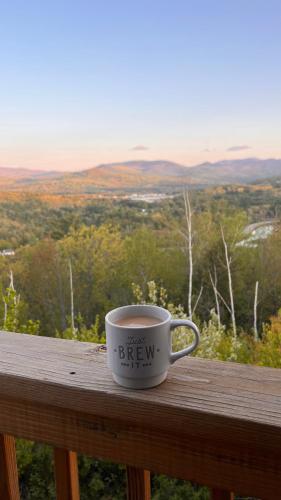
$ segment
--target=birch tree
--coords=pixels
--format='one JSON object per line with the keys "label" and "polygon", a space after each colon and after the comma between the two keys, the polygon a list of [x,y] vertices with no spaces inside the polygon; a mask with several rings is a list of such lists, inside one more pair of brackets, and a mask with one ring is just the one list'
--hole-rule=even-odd
{"label": "birch tree", "polygon": [[255,288],[254,305],[254,337],[256,341],[259,339],[258,331],[257,326],[257,313],[258,297],[258,293],[259,283],[260,282],[256,281]]}
{"label": "birch tree", "polygon": [[68,260],[69,270],[70,288],[70,292],[71,312],[71,329],[73,337],[75,337],[76,333],[75,323],[74,314],[74,298],[73,285],[73,281],[72,266],[71,259]]}
{"label": "birch tree", "polygon": [[4,325],[6,325],[8,316],[8,305],[12,305],[16,315],[20,300],[20,295],[17,295],[15,291],[14,284],[14,280],[13,271],[11,270],[9,271],[9,275],[10,281],[8,289],[7,287],[7,292],[6,296],[3,296],[4,310],[4,315],[3,322],[4,320]]}
{"label": "birch tree", "polygon": [[14,285],[14,281],[13,272],[11,269],[9,273],[10,281],[9,288],[13,291],[15,291]]}
{"label": "birch tree", "polygon": [[188,252],[189,266],[189,273],[188,296],[188,315],[190,320],[192,320],[192,313],[193,315],[192,306],[192,299],[193,277],[193,253],[192,248],[193,244],[192,233],[192,212],[191,207],[188,190],[184,190],[184,197],[185,215],[187,227],[187,235],[186,239]]}
{"label": "birch tree", "polygon": [[233,288],[232,280],[231,267],[231,256],[229,256],[229,252],[227,243],[226,242],[224,233],[222,225],[221,226],[221,234],[224,247],[225,258],[227,271],[228,279],[229,296],[230,300],[230,305],[229,309],[230,311],[232,324],[233,332],[233,333],[236,338],[237,334],[236,322],[235,313],[234,299]]}
{"label": "birch tree", "polygon": [[188,279],[189,277],[188,286],[188,318],[192,321],[192,317],[196,310],[199,302],[201,298],[203,290],[203,286],[201,286],[200,290],[195,303],[194,307],[192,306],[193,284],[193,243],[192,220],[192,216],[193,214],[190,201],[189,196],[188,190],[185,190],[183,194],[185,211],[185,217],[187,229],[187,233],[180,232],[185,239],[187,248],[188,258]]}

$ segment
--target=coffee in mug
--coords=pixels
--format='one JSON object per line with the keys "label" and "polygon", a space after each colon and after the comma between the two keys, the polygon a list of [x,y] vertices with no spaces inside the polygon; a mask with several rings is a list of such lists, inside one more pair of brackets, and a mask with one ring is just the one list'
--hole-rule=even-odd
{"label": "coffee in mug", "polygon": [[135,327],[133,328],[145,326],[150,326],[158,324],[161,322],[160,318],[147,316],[133,316],[131,317],[125,317],[116,321],[115,322],[116,325],[122,326]]}
{"label": "coffee in mug", "polygon": [[[143,389],[157,386],[165,380],[169,366],[182,357],[191,353],[198,345],[200,338],[200,334],[197,327],[192,321],[183,319],[173,320],[170,313],[166,309],[151,305],[131,305],[115,309],[107,314],[105,319],[106,327],[107,363],[112,372],[113,378],[119,385],[134,389]],[[193,343],[180,351],[172,352],[171,331],[180,326],[185,326],[193,331],[195,337]]]}

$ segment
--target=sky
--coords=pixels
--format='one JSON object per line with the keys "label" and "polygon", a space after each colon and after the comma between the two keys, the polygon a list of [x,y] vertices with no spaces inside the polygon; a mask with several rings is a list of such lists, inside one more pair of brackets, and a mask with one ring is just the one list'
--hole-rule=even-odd
{"label": "sky", "polygon": [[147,160],[166,159],[190,166],[203,162],[246,157],[281,158],[281,4],[280,0],[93,0],[49,0],[45,2],[12,0],[0,4],[0,166],[64,170],[81,170],[102,163],[142,159]]}

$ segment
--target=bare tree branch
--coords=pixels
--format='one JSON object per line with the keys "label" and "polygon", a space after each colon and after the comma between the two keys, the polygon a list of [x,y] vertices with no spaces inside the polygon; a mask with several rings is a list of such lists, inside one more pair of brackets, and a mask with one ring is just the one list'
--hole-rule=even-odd
{"label": "bare tree branch", "polygon": [[221,294],[217,289],[217,293],[220,298],[225,306],[229,313],[230,315],[231,313],[231,309]]}
{"label": "bare tree branch", "polygon": [[217,298],[219,297],[230,314],[231,314],[231,309],[227,303],[224,298],[219,291],[217,287],[217,273],[216,266],[214,266],[214,274],[215,278],[214,279],[212,275],[210,270],[209,273],[210,278],[214,291],[214,292],[216,299],[216,303],[219,310],[220,312],[220,309],[219,302],[217,302]]}
{"label": "bare tree branch", "polygon": [[202,285],[199,293],[195,304],[192,312],[194,314],[195,312],[201,297],[203,290],[204,287]]}
{"label": "bare tree branch", "polygon": [[178,229],[178,233],[187,241],[188,241],[188,236],[182,231]]}
{"label": "bare tree branch", "polygon": [[212,276],[211,271],[209,271],[209,274],[215,297],[216,306],[216,310],[218,321],[218,326],[220,329],[221,325],[220,310],[220,306],[218,298],[217,281],[217,275],[216,266],[214,266],[214,279]]}

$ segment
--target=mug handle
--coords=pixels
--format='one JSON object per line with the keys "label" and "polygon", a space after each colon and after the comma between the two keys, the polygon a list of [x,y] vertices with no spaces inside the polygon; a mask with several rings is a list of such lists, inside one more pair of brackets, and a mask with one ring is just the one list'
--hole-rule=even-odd
{"label": "mug handle", "polygon": [[170,330],[171,332],[176,328],[181,326],[185,326],[193,331],[195,338],[192,344],[185,348],[177,352],[171,352],[170,355],[170,363],[172,364],[176,361],[182,357],[187,355],[194,351],[198,345],[200,340],[200,333],[198,327],[192,321],[183,319],[178,319],[180,320],[171,320]]}

